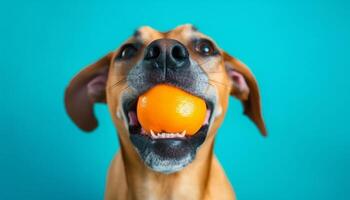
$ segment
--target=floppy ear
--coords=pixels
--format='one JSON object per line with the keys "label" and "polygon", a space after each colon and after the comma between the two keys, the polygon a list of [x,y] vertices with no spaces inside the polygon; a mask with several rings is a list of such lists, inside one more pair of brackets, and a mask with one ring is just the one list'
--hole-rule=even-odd
{"label": "floppy ear", "polygon": [[100,102],[101,103],[106,103],[106,97],[105,90],[109,66],[111,61],[112,53],[105,56],[92,65],[90,65],[78,73],[71,81],[66,89],[65,94],[65,104],[66,110],[68,114],[75,124],[81,129],[85,131],[90,131],[94,130],[97,126],[97,120],[94,114],[93,107],[94,103]]}
{"label": "floppy ear", "polygon": [[248,116],[256,125],[262,134],[262,135],[266,136],[267,132],[262,115],[258,85],[254,76],[247,66],[238,60],[232,57],[224,51],[223,56],[227,72],[232,81],[232,87],[231,94],[241,100],[244,108],[244,114]]}

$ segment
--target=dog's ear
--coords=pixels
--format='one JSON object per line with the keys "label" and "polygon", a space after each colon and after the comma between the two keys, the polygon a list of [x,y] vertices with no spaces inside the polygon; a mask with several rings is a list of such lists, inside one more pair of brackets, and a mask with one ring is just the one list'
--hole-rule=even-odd
{"label": "dog's ear", "polygon": [[90,131],[94,130],[97,126],[97,120],[94,114],[93,107],[94,103],[106,103],[106,94],[105,90],[109,66],[111,61],[112,53],[109,53],[93,64],[88,66],[77,74],[71,81],[66,89],[65,94],[65,105],[67,113],[77,126],[81,129],[85,131]]}
{"label": "dog's ear", "polygon": [[223,57],[226,69],[228,74],[232,81],[232,87],[231,94],[241,100],[244,108],[244,114],[248,116],[256,125],[262,134],[262,135],[266,136],[267,132],[264,121],[262,115],[260,100],[260,96],[258,86],[256,80],[254,76],[247,66],[238,60],[234,58],[225,52],[223,52]]}

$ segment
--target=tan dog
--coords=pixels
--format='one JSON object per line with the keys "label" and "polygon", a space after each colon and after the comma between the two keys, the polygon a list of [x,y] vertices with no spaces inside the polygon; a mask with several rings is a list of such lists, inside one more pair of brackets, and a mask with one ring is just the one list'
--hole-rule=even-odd
{"label": "tan dog", "polygon": [[[217,130],[222,122],[228,106],[228,101],[230,94],[240,99],[244,107],[244,112],[257,126],[263,135],[267,135],[261,112],[260,99],[257,83],[253,75],[245,65],[222,50],[207,36],[199,32],[192,25],[182,25],[168,32],[159,32],[149,27],[142,27],[118,49],[105,56],[95,63],[82,70],[70,83],[65,94],[65,103],[68,114],[78,127],[85,131],[91,131],[97,127],[97,121],[94,115],[93,108],[94,103],[100,102],[107,103],[114,123],[117,129],[121,149],[112,162],[108,175],[105,199],[134,200],[158,199],[165,200],[185,199],[198,200],[206,199],[221,200],[235,199],[235,194],[222,168],[213,153],[213,143]],[[137,120],[135,105],[139,95],[160,83],[172,85],[201,98],[206,101],[208,115],[207,120],[196,134],[192,136],[171,135],[173,138],[157,138],[141,133],[145,132]]]}

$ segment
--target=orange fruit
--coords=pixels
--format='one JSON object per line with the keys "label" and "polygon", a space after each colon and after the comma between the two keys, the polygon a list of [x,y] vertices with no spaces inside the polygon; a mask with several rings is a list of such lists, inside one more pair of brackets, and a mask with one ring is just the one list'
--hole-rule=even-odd
{"label": "orange fruit", "polygon": [[154,87],[139,97],[137,104],[137,116],[140,123],[148,134],[151,130],[156,133],[160,132],[181,133],[185,130],[187,135],[193,135],[201,128],[206,116],[206,105],[204,100],[188,93],[178,88],[163,84],[161,84]]}

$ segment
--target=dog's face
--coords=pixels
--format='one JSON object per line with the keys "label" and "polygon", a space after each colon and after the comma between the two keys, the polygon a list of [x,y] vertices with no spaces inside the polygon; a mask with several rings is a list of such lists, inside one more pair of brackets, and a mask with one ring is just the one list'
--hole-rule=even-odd
{"label": "dog's face", "polygon": [[[190,25],[183,25],[165,33],[157,31],[149,27],[142,27],[119,48],[80,72],[71,82],[66,91],[65,99],[67,111],[75,123],[82,129],[86,131],[90,131],[97,127],[97,121],[93,113],[93,103],[98,102],[107,102],[110,112],[118,130],[121,146],[128,147],[132,146],[146,166],[158,172],[169,173],[178,171],[193,161],[200,146],[211,145],[217,129],[222,121],[227,107],[229,95],[233,95],[242,101],[245,112],[265,136],[266,132],[261,114],[259,92],[254,76],[246,66],[220,49],[209,37],[201,33]],[[192,136],[184,137],[176,134],[164,133],[165,137],[157,137],[145,133],[137,119],[136,108],[138,97],[157,84],[168,84],[174,86],[203,99],[207,106],[207,117],[199,131]]]}

